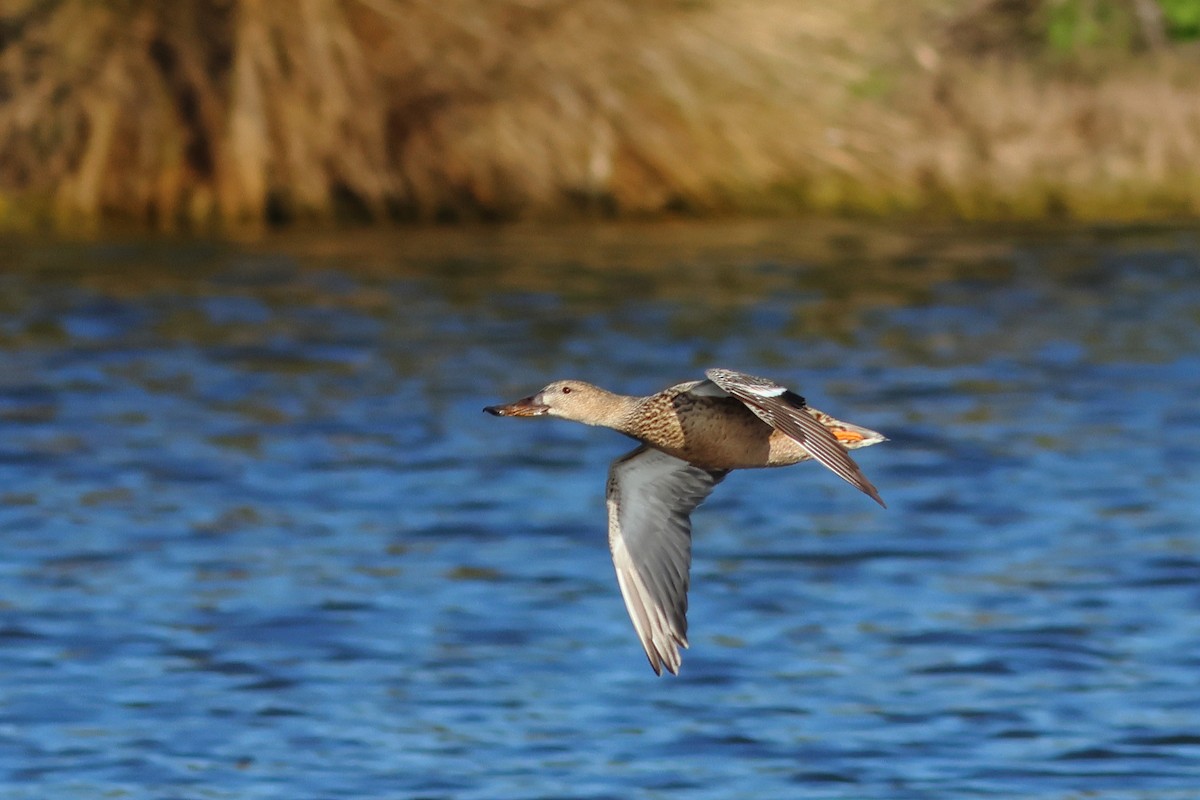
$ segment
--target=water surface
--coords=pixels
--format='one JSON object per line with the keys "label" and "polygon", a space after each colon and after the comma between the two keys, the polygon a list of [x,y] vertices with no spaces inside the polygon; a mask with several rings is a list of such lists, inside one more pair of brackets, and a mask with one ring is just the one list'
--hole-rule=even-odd
{"label": "water surface", "polygon": [[[914,230],[762,223],[346,234],[238,244],[131,242],[61,245],[9,242],[0,284],[0,786],[5,797],[404,798],[1185,798],[1200,797],[1200,247],[1194,231],[1116,229],[1042,232]],[[886,512],[816,465],[732,474],[696,514],[690,642],[679,678],[653,677],[620,602],[605,545],[603,494],[607,464],[632,446],[615,433],[560,422],[493,419],[479,409],[569,376],[638,394],[698,376],[706,366],[728,366],[785,380],[818,407],[892,437],[857,458],[890,505]]]}

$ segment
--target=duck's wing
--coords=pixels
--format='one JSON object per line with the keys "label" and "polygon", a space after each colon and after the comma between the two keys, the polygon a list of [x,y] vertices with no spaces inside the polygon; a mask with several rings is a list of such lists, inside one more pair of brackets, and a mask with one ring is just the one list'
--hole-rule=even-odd
{"label": "duck's wing", "polygon": [[848,482],[872,498],[882,506],[886,507],[875,486],[871,483],[832,432],[806,411],[806,402],[803,397],[770,380],[724,369],[708,369],[705,374],[713,384],[739,400],[767,424],[802,444],[813,457]]}
{"label": "duck's wing", "polygon": [[643,445],[612,463],[607,484],[607,499],[610,548],[619,584],[627,610],[654,671],[660,675],[663,667],[675,675],[681,665],[679,646],[688,647],[686,618],[691,544],[690,514],[728,473],[706,471],[673,456]]}

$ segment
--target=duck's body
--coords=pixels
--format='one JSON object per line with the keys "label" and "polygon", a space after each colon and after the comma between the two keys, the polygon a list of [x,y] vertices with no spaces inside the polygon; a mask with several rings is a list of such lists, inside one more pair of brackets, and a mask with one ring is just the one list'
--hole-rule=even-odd
{"label": "duck's body", "polygon": [[645,397],[615,394],[581,381],[555,381],[533,396],[505,405],[488,407],[484,411],[501,416],[555,416],[614,429],[638,440],[642,445],[613,463],[608,480],[609,538],[618,580],[631,617],[655,673],[678,671],[680,660],[677,644],[686,647],[686,618],[690,539],[690,513],[732,469],[786,466],[815,458],[882,505],[884,501],[845,450],[885,441],[880,433],[841,421],[808,406],[802,397],[769,380],[727,370],[709,369],[706,380],[682,383]]}
{"label": "duck's body", "polygon": [[[762,421],[741,401],[726,394],[722,396],[697,391],[704,382],[697,381],[677,385],[645,398],[637,399],[631,426],[623,432],[655,448],[707,471],[787,466],[811,459],[811,455],[801,443]],[[806,409],[815,419],[825,415]]]}

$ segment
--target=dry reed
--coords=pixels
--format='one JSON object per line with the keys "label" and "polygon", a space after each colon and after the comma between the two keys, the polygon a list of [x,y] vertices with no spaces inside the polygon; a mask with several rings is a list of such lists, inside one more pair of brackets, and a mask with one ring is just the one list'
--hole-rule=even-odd
{"label": "dry reed", "polygon": [[9,0],[0,11],[0,226],[49,217],[61,222],[124,219],[165,228],[348,218],[438,220],[810,210],[999,217],[1193,215],[1200,207],[1200,112],[1193,56],[1166,53],[1078,75],[1028,59],[978,55],[947,40],[947,31],[965,41],[962,5],[938,0],[903,5],[871,0],[818,4],[778,0],[335,0],[115,0]]}

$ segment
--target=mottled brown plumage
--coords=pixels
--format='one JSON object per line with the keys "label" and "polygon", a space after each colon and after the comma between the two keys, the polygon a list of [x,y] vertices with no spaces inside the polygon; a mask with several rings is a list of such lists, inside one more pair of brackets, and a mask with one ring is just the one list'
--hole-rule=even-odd
{"label": "mottled brown plumage", "polygon": [[697,395],[690,393],[698,382],[690,382],[671,387],[654,395],[639,399],[626,427],[618,428],[622,432],[689,463],[707,470],[723,470],[783,466],[794,464],[812,457],[800,443],[772,428],[757,417],[740,401],[734,398]]}

